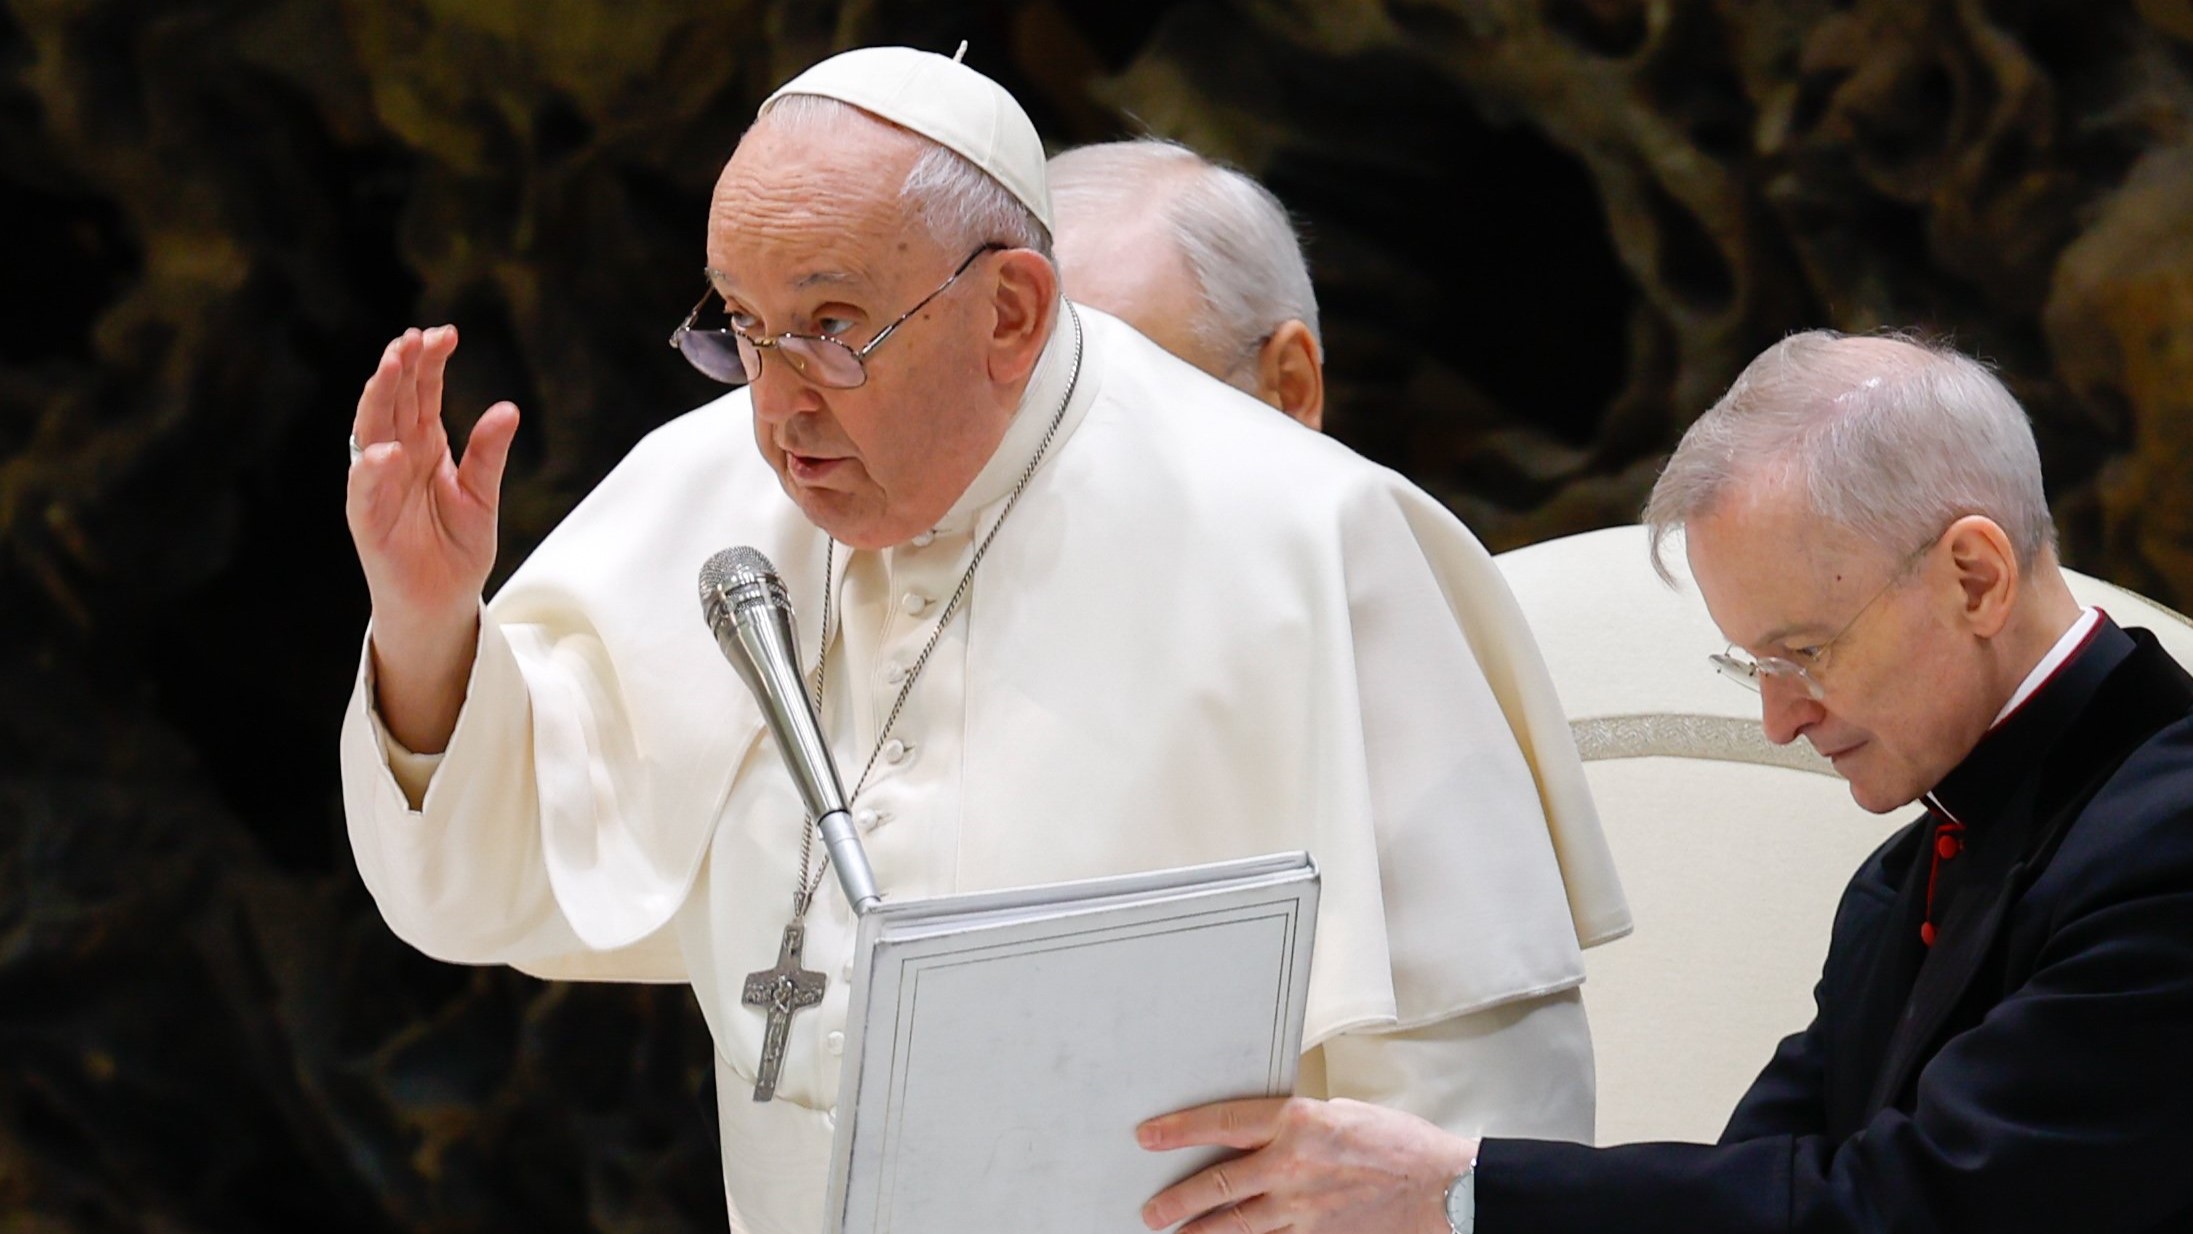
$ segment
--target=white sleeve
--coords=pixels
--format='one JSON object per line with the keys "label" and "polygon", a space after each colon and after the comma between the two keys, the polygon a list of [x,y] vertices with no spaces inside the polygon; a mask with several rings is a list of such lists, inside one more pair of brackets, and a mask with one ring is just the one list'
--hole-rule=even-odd
{"label": "white sleeve", "polygon": [[530,737],[533,720],[527,686],[503,632],[483,610],[474,666],[456,728],[444,755],[417,755],[406,750],[389,735],[374,709],[369,653],[364,655],[340,742],[346,818],[358,871],[389,925],[398,936],[431,957],[457,963],[504,963],[548,977],[661,981],[685,979],[672,932],[666,929],[629,947],[595,952],[582,943],[556,902],[545,860]]}
{"label": "white sleeve", "polygon": [[1580,990],[1574,988],[1526,999],[1400,1031],[1343,1033],[1322,1043],[1304,1059],[1304,1095],[1349,1098],[1407,1111],[1467,1137],[1489,1134],[1591,1143],[1594,1133],[1595,1102],[1592,1048]]}

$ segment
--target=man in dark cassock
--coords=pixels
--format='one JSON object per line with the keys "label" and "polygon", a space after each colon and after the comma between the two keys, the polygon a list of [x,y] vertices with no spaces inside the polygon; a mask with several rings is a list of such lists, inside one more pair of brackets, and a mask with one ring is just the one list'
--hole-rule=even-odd
{"label": "man in dark cassock", "polygon": [[1233,1102],[1145,1123],[1146,1148],[1222,1143],[1250,1151],[1154,1197],[1143,1214],[1153,1229],[1191,1218],[1186,1233],[1352,1230],[1432,1234],[1521,1231],[2153,1231],[2193,1229],[2193,785],[2193,681],[2147,634],[2080,605],[2061,578],[2033,435],[2020,406],[1985,368],[1958,354],[1905,339],[1796,335],[1764,353],[1687,433],[1658,481],[1646,513],[1656,555],[1677,528],[1708,610],[1731,644],[1712,666],[1761,692],[1765,735],[1780,744],[1803,738],[1834,763],[1860,805],[1879,813],[1917,802],[1925,812],[1874,853],[1852,879],[1837,912],[1811,1025],[1782,1042],[1714,1145],[1642,1144],[1599,1149],[1514,1138],[1458,1136],[1394,1112],[1342,1101]]}

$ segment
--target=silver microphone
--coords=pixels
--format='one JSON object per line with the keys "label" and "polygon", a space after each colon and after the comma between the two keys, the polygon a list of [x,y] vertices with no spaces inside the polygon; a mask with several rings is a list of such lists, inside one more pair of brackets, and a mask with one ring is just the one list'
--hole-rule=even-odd
{"label": "silver microphone", "polygon": [[857,914],[866,912],[882,898],[850,817],[842,784],[801,680],[792,611],[784,585],[766,556],[751,547],[738,546],[717,552],[701,568],[698,587],[704,616],[721,650],[756,698],[810,816],[815,819],[844,893]]}

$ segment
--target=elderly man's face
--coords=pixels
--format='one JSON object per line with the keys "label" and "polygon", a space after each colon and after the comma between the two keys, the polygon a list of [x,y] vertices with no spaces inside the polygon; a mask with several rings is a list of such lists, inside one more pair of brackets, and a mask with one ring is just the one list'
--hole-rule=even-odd
{"label": "elderly man's face", "polygon": [[1807,663],[1813,649],[1834,639],[1815,673],[1824,696],[1816,701],[1799,681],[1771,676],[1761,680],[1764,733],[1778,745],[1803,737],[1848,781],[1857,804],[1875,813],[1900,807],[1932,788],[1973,748],[1994,718],[1986,660],[1958,617],[1962,595],[1937,543],[1912,562],[1912,546],[1862,547],[1826,532],[1801,501],[1779,485],[1754,483],[1685,527],[1688,560],[1709,611],[1728,641],[1749,652]]}
{"label": "elderly man's face", "polygon": [[[763,121],[748,133],[719,179],[711,207],[707,251],[713,279],[737,327],[758,338],[788,331],[836,336],[858,350],[945,280],[968,254],[945,251],[899,200],[899,186],[924,147],[918,138],[858,115],[807,129]],[[867,383],[855,389],[828,389],[805,380],[778,354],[766,352],[752,388],[757,445],[790,497],[816,526],[855,548],[881,548],[905,541],[942,519],[994,451],[1014,408],[988,380],[982,351],[988,255],[902,326],[866,359]]]}

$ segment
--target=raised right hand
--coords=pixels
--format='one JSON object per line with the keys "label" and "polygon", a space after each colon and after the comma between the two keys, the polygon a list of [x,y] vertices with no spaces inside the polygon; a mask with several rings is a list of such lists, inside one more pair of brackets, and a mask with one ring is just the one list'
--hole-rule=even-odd
{"label": "raised right hand", "polygon": [[389,344],[360,396],[352,430],[363,452],[349,472],[346,516],[372,597],[379,712],[396,740],[414,752],[442,750],[459,712],[476,642],[478,604],[494,559],[500,482],[518,421],[517,407],[505,401],[490,407],[474,425],[461,465],[453,457],[441,417],[444,372],[458,341],[454,326],[440,326],[422,332],[414,328]]}

